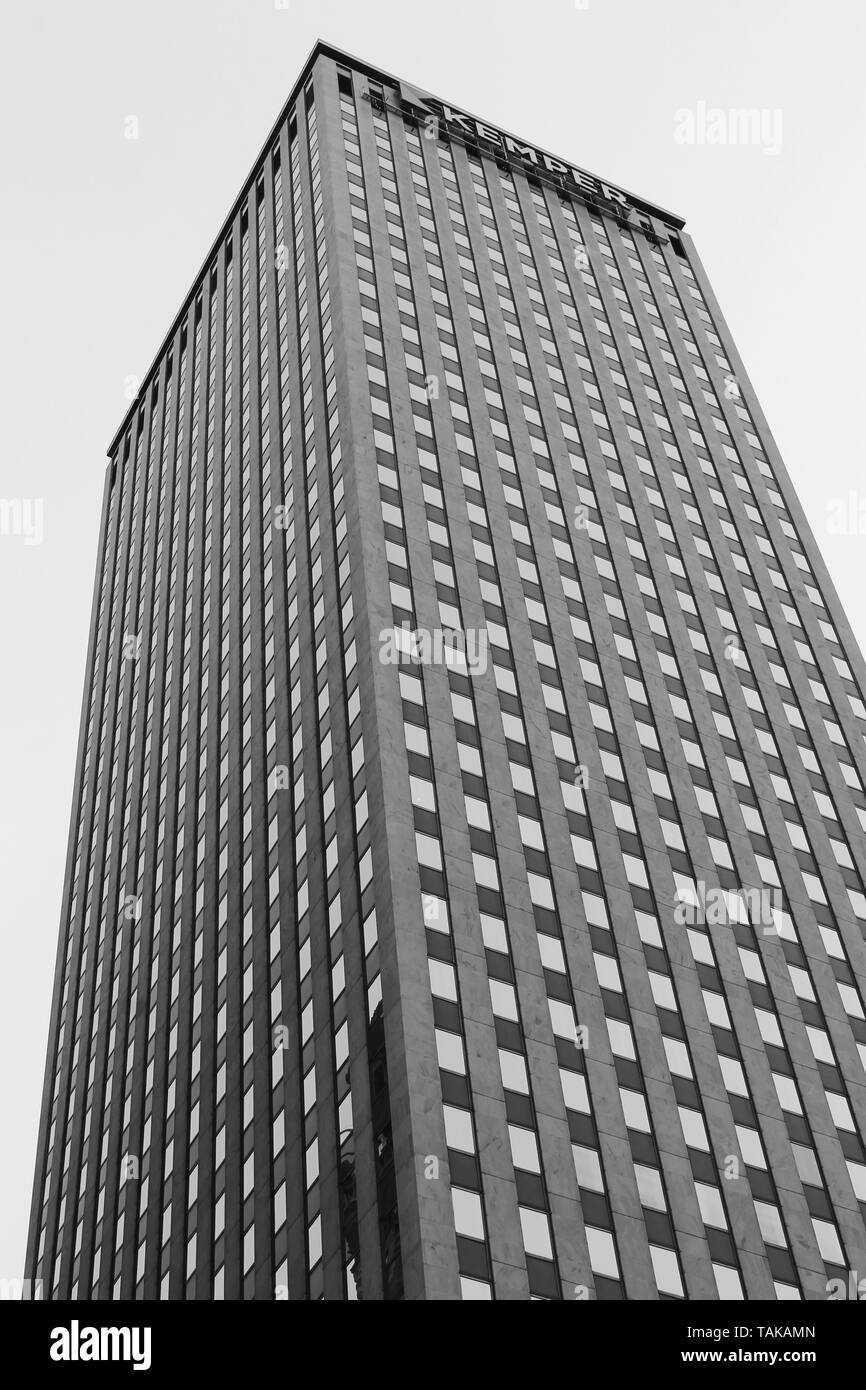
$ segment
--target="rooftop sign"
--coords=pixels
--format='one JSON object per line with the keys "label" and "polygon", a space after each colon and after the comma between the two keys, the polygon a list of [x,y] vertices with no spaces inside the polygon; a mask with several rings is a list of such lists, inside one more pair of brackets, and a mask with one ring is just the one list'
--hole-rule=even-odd
{"label": "rooftop sign", "polygon": [[458,136],[472,144],[477,143],[500,150],[504,158],[527,165],[529,170],[551,178],[582,199],[610,205],[609,210],[628,220],[635,214],[656,217],[669,225],[682,227],[682,219],[662,210],[579,168],[555,158],[547,153],[406,84],[401,84],[401,95],[405,107],[425,126],[433,129],[438,121],[449,134]]}

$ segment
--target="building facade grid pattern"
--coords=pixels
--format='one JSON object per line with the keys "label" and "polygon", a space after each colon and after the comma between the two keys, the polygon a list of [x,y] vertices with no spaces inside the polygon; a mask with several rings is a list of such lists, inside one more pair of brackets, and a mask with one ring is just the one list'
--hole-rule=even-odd
{"label": "building facade grid pattern", "polygon": [[[815,1299],[866,1263],[866,889],[866,670],[693,245],[676,218],[599,205],[487,135],[476,141],[432,99],[420,119],[397,81],[319,44],[109,455],[27,1266],[51,1298],[464,1299]],[[418,641],[441,632],[480,637],[478,659],[424,660]]]}

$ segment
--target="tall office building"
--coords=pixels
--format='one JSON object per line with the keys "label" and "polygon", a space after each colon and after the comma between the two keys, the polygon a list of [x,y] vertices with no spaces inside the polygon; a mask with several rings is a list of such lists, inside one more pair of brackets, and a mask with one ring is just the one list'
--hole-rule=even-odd
{"label": "tall office building", "polygon": [[866,669],[682,220],[321,43],[317,45],[110,449],[28,1255],[45,1297],[86,1299],[825,1299],[866,1268],[866,888]]}

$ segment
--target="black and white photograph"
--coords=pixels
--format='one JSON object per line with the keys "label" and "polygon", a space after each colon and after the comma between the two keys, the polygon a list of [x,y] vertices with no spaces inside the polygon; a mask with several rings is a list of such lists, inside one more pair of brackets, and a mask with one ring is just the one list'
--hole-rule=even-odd
{"label": "black and white photograph", "polygon": [[[866,1300],[866,465],[862,431],[865,290],[856,251],[866,216],[866,13],[848,0],[437,0],[6,1],[0,18],[2,233],[0,560],[4,673],[0,689],[0,1317],[27,1370],[56,1377],[221,1375],[220,1338],[249,1374],[274,1375],[305,1325],[296,1303],[571,1302],[562,1349],[593,1343],[608,1375],[700,1375],[702,1365],[862,1369],[860,1302]],[[491,1330],[483,1311],[459,1328]]]}

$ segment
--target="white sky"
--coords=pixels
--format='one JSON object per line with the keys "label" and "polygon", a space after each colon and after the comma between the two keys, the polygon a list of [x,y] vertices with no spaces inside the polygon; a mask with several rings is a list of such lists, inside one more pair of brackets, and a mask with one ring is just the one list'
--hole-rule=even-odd
{"label": "white sky", "polygon": [[[863,442],[855,436],[854,403],[862,397],[864,294],[858,252],[864,224],[863,9],[847,0],[590,0],[435,0],[290,0],[283,10],[271,0],[44,0],[4,7],[0,28],[0,133],[3,195],[0,319],[0,499],[44,499],[44,543],[25,547],[22,536],[0,535],[4,679],[0,686],[0,1105],[5,1122],[0,1157],[0,1279],[22,1274],[107,444],[125,414],[124,381],[146,371],[317,36],[322,37],[575,163],[685,216],[861,644],[866,638],[863,549],[866,521]],[[770,125],[781,120],[781,151],[771,156],[755,145],[683,145],[673,138],[680,111],[698,112],[704,108],[759,108]],[[850,495],[863,510],[862,534],[828,534],[828,504]],[[124,140],[124,120],[137,115],[141,138]]]}

